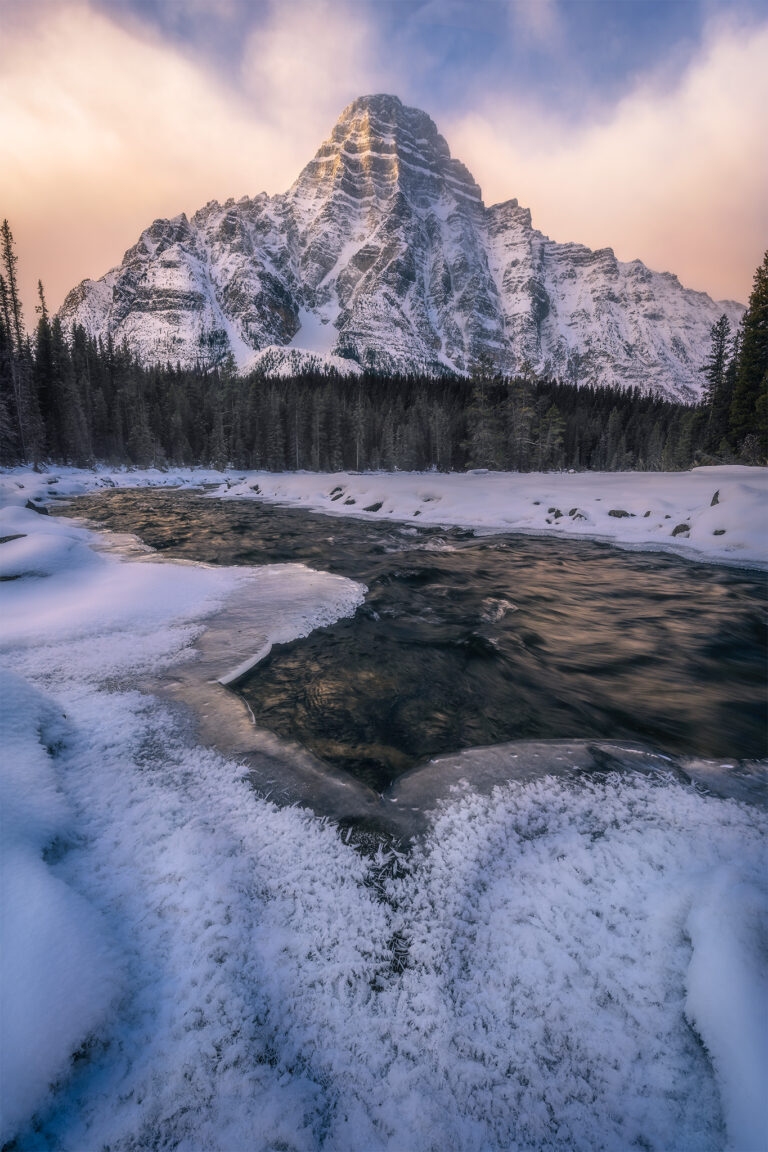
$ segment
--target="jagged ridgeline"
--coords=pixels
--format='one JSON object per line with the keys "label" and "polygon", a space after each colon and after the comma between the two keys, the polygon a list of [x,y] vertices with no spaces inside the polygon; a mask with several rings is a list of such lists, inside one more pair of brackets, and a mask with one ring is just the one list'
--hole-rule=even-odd
{"label": "jagged ridgeline", "polygon": [[557,244],[532,227],[530,211],[513,200],[487,208],[472,174],[451,153],[431,118],[390,95],[362,97],[346,107],[330,136],[285,194],[209,203],[192,216],[155,221],[125,255],[122,264],[98,280],[86,280],[69,294],[59,315],[66,330],[81,324],[89,335],[127,346],[144,364],[169,363],[185,368],[220,362],[230,354],[238,370],[286,374],[322,364],[343,373],[462,374],[483,360],[508,377],[527,365],[541,375],[578,384],[629,387],[692,403],[702,395],[700,367],[708,351],[711,327],[723,314],[735,326],[744,307],[683,288],[674,275],[650,271],[638,260],[623,264],[609,248],[594,252],[579,244]]}

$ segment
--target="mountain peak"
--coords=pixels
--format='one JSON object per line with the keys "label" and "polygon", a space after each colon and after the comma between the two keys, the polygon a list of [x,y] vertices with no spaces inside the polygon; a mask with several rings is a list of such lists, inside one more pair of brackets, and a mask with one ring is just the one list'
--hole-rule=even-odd
{"label": "mountain peak", "polygon": [[[346,120],[365,110],[371,110],[377,113],[393,112],[405,108],[400,98],[393,94],[380,93],[359,96],[344,108],[338,118],[338,122]],[[408,111],[419,111],[413,108]]]}
{"label": "mountain peak", "polygon": [[97,282],[87,281],[69,295],[60,313],[65,324],[82,323],[95,335],[127,341],[145,361],[195,362],[231,351],[241,369],[259,365],[266,371],[296,370],[306,357],[340,368],[436,373],[467,371],[481,359],[510,374],[529,361],[541,372],[581,383],[634,386],[691,401],[701,392],[700,366],[708,349],[710,328],[724,310],[734,324],[744,310],[684,289],[675,278],[652,272],[640,263],[622,264],[608,248],[594,252],[579,244],[557,244],[532,227],[530,211],[513,200],[486,209],[472,175],[452,154],[432,118],[388,93],[360,96],[345,108],[325,141],[286,194],[210,204],[192,216],[154,222],[119,266]]}
{"label": "mountain peak", "polygon": [[427,113],[417,108],[405,105],[397,95],[385,94],[372,94],[359,97],[344,108],[337,121],[332,135],[347,133],[351,126],[353,130],[366,122],[375,129],[394,135],[405,132],[415,134],[419,140],[432,141],[439,138],[447,153],[448,146],[439,134],[436,124]]}
{"label": "mountain peak", "polygon": [[480,189],[464,165],[451,157],[448,145],[427,113],[405,105],[395,95],[377,94],[359,97],[344,109],[329,136],[302,172],[288,194],[293,200],[305,203],[311,217],[331,196],[340,193],[361,205],[386,201],[399,192],[416,211],[427,208],[447,192],[481,208],[482,202]]}

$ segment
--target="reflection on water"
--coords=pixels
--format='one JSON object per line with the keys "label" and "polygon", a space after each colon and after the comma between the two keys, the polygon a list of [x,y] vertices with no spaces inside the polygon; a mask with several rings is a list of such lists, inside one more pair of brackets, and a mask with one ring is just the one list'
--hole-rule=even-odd
{"label": "reflection on water", "polygon": [[673,556],[623,552],[595,543],[521,537],[472,537],[471,532],[332,518],[250,502],[224,503],[186,493],[141,491],[99,494],[80,499],[70,510],[137,536],[168,555],[225,564],[300,562],[361,580],[370,590],[357,616],[275,650],[239,687],[260,724],[301,743],[380,790],[416,762],[453,750],[511,740],[598,737],[639,740],[667,753],[717,758],[759,757],[766,754],[766,584],[760,574],[683,561]]}

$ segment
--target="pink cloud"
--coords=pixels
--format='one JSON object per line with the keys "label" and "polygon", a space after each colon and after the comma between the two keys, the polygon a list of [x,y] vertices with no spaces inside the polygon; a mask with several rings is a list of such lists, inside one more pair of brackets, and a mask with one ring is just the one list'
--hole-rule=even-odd
{"label": "pink cloud", "polygon": [[[44,8],[12,26],[0,43],[0,148],[13,161],[0,166],[0,215],[8,216],[16,237],[28,320],[32,317],[37,277],[43,278],[52,308],[59,306],[67,290],[86,276],[98,277],[117,261],[153,218],[193,211],[210,199],[286,190],[329,132],[343,104],[354,98],[376,70],[373,54],[366,49],[366,26],[343,6],[314,4],[275,7],[271,21],[251,37],[244,54],[244,75],[228,87],[197,59],[131,25],[123,28],[96,10],[81,4]],[[342,41],[356,49],[340,58],[331,50]]]}
{"label": "pink cloud", "polygon": [[[43,278],[52,308],[80,278],[101,276],[155,217],[193,211],[210,199],[286,190],[327,134],[345,103],[364,92],[393,91],[407,99],[414,62],[397,61],[359,4],[308,0],[273,5],[264,24],[252,31],[231,77],[222,80],[202,61],[134,24],[122,25],[83,3],[18,7],[0,42],[0,213],[10,219],[17,240],[28,319],[32,321],[37,278]],[[454,153],[470,166],[489,203],[514,196],[532,208],[536,225],[555,238],[614,248],[622,259],[641,258],[653,267],[675,271],[685,283],[717,295],[745,299],[768,236],[767,155],[763,116],[768,103],[768,24],[749,33],[733,27],[712,28],[704,50],[672,88],[650,80],[578,131],[543,116],[535,107],[497,98],[452,121],[428,106]],[[533,39],[557,35],[557,7],[549,2],[530,19],[524,4],[511,6],[510,18]]]}
{"label": "pink cloud", "polygon": [[557,241],[578,241],[594,247],[612,246],[621,259],[640,258],[654,269],[674,271],[685,284],[719,297],[747,300],[754,271],[768,243],[768,136],[765,129],[765,110],[768,106],[768,26],[749,31],[725,25],[712,28],[702,51],[671,89],[668,83],[645,81],[600,118],[578,128],[541,115],[536,108],[505,100],[489,101],[485,107],[443,127],[453,149],[472,169],[489,203],[516,196],[533,211],[534,224]]}

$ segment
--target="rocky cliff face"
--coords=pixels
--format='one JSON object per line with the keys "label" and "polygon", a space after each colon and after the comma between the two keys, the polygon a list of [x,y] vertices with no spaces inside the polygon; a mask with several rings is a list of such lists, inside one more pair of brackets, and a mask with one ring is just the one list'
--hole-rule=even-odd
{"label": "rocky cliff face", "polygon": [[451,153],[430,117],[390,96],[362,97],[344,110],[331,135],[286,194],[209,203],[193,216],[154,221],[116,268],[97,281],[86,280],[69,294],[59,315],[66,324],[82,323],[92,334],[127,342],[146,361],[210,362],[230,351],[242,370],[260,366],[268,372],[289,371],[313,359],[349,372],[370,366],[384,371],[465,372],[482,357],[509,374],[525,364],[582,383],[634,385],[689,400],[701,392],[700,366],[708,351],[710,326],[724,312],[736,323],[744,309],[683,288],[674,275],[651,272],[641,262],[620,263],[609,248],[594,252],[580,245],[555,243],[533,228],[530,212],[512,201],[486,209],[471,174]]}

